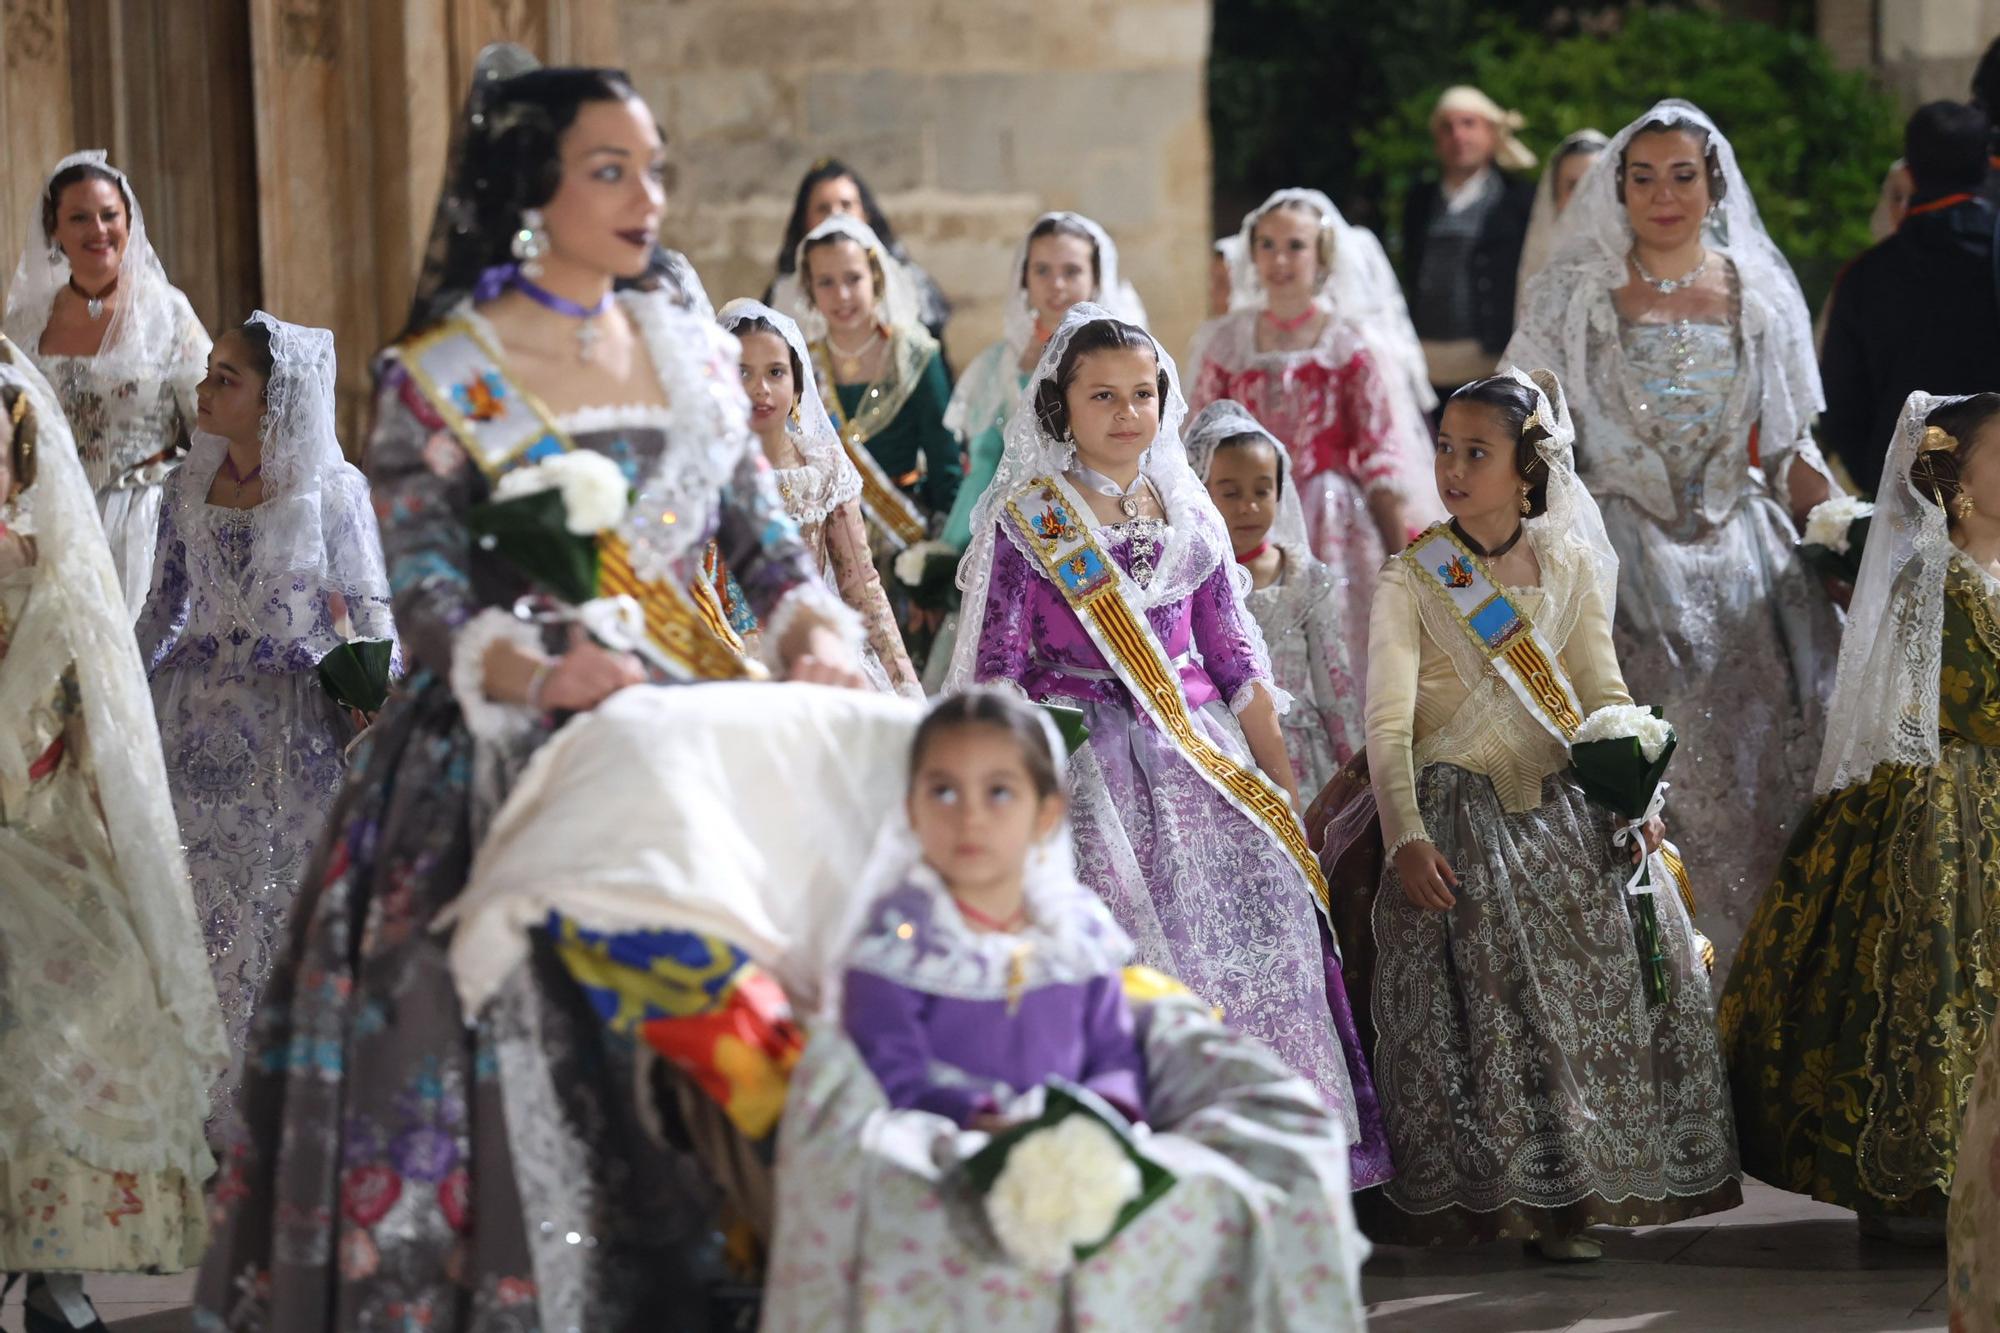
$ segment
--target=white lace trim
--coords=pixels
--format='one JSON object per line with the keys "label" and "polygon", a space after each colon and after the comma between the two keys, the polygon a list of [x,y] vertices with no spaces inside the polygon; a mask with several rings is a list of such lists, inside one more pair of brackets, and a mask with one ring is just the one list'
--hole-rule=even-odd
{"label": "white lace trim", "polygon": [[538,629],[513,617],[504,608],[488,607],[460,626],[453,636],[449,681],[466,725],[477,741],[488,744],[505,744],[532,733],[540,723],[539,715],[525,706],[505,703],[490,698],[485,692],[485,654],[497,642],[506,641],[534,654],[544,651]]}
{"label": "white lace trim", "polygon": [[555,422],[564,432],[573,435],[638,427],[648,427],[669,430],[673,423],[672,412],[664,405],[627,403],[623,404],[596,404],[583,407],[558,415]]}
{"label": "white lace trim", "polygon": [[788,672],[790,664],[781,657],[782,646],[792,632],[793,622],[802,611],[810,611],[820,620],[829,624],[847,648],[858,668],[861,662],[865,633],[861,617],[830,589],[821,583],[807,582],[795,587],[785,595],[763,625],[758,656],[763,665],[780,678]]}

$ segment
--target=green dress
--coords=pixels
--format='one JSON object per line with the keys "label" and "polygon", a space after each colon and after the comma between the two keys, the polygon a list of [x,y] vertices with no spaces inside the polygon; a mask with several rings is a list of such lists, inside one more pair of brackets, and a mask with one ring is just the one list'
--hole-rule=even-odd
{"label": "green dress", "polygon": [[[941,353],[932,353],[907,398],[891,420],[866,438],[866,447],[887,475],[915,500],[925,515],[942,515],[951,509],[963,476],[958,442],[943,426],[943,417],[951,392]],[[842,422],[852,421],[874,386],[865,383],[836,384]]]}
{"label": "green dress", "polygon": [[1748,930],[1718,1010],[1746,1171],[1765,1181],[1831,1203],[1878,1215],[1943,1218],[1957,1160],[1959,1124],[1981,1046],[1994,1020],[2000,959],[2000,597],[1985,576],[1954,559],[1947,573],[1939,709],[1940,759],[1934,766],[1880,764],[1866,783],[1820,797],[1794,839]]}

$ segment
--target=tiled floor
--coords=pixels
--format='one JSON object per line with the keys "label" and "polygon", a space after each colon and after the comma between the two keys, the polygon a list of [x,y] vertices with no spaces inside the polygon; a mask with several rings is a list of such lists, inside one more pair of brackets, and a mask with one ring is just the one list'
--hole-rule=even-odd
{"label": "tiled floor", "polygon": [[[1639,1232],[1603,1232],[1607,1257],[1594,1265],[1553,1265],[1525,1254],[1519,1245],[1501,1244],[1472,1250],[1428,1251],[1382,1247],[1368,1266],[1366,1282],[1374,1333],[1672,1333],[1775,1333],[1787,1329],[1823,1333],[1879,1333],[1946,1330],[1942,1251],[1915,1251],[1858,1237],[1852,1214],[1752,1183],[1743,1208],[1715,1217]],[[98,1308],[116,1333],[184,1333],[191,1276],[171,1278],[102,1278],[89,1284]],[[0,1333],[20,1333],[17,1302],[0,1314]]]}

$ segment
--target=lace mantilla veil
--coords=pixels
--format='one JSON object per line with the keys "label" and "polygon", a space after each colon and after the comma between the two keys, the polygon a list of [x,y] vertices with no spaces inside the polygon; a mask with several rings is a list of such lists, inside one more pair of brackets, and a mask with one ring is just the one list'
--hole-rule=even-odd
{"label": "lace mantilla veil", "polygon": [[809,350],[798,324],[785,314],[755,299],[740,298],[725,304],[718,317],[720,326],[733,335],[740,334],[747,323],[760,318],[770,323],[787,343],[799,367],[797,417],[785,427],[806,462],[800,467],[773,469],[788,511],[801,526],[821,522],[838,507],[860,496],[861,479],[839,439],[820,396]]}
{"label": "lace mantilla veil", "polygon": [[1310,542],[1301,498],[1292,477],[1291,459],[1283,444],[1254,418],[1247,408],[1231,399],[1221,399],[1207,405],[1190,420],[1186,433],[1186,446],[1190,467],[1206,486],[1217,451],[1224,441],[1247,434],[1261,437],[1275,452],[1281,485],[1276,514],[1267,539],[1276,546],[1302,548],[1310,552]]}
{"label": "lace mantilla veil", "polygon": [[848,214],[833,214],[811,229],[795,249],[795,272],[783,276],[773,285],[772,304],[792,317],[809,343],[827,338],[827,322],[818,311],[801,277],[807,270],[806,252],[811,245],[837,236],[852,240],[877,261],[883,280],[883,290],[875,294],[877,321],[893,331],[903,332],[922,328],[915,285],[903,265],[865,222]]}
{"label": "lace mantilla veil", "polygon": [[1527,530],[1538,538],[1538,549],[1557,558],[1578,562],[1590,577],[1601,600],[1608,622],[1615,616],[1618,558],[1610,541],[1598,505],[1578,475],[1575,460],[1576,431],[1564,387],[1554,372],[1539,369],[1529,373],[1511,366],[1500,373],[1529,389],[1535,398],[1534,417],[1550,434],[1537,444],[1537,454],[1549,467],[1547,506],[1543,515],[1523,521]]}
{"label": "lace mantilla veil", "polygon": [[1038,216],[1016,247],[1008,272],[1011,288],[1004,302],[1001,351],[978,357],[957,383],[944,417],[944,427],[965,442],[1011,411],[1018,390],[1016,382],[1019,360],[1032,341],[1038,317],[1029,300],[1026,284],[1028,253],[1035,229],[1057,220],[1081,228],[1091,236],[1097,263],[1097,287],[1089,297],[1120,319],[1143,328],[1149,327],[1148,313],[1134,286],[1122,276],[1117,246],[1108,233],[1092,219],[1071,211],[1051,211]]}
{"label": "lace mantilla veil", "polygon": [[[974,683],[996,542],[1010,540],[1039,572],[1041,559],[1004,515],[1005,503],[1037,477],[1059,478],[1074,465],[1074,445],[1052,438],[1033,407],[1041,384],[1055,377],[1072,340],[1087,324],[1116,318],[1106,308],[1084,301],[1071,308],[1045,350],[1008,423],[1004,451],[993,480],[976,505],[971,520],[971,541],[959,565],[957,582],[962,594],[959,631],[946,688],[962,688]],[[1227,569],[1240,609],[1250,584],[1248,573],[1235,563],[1227,530],[1201,479],[1192,470],[1180,435],[1188,410],[1173,358],[1152,338],[1155,353],[1168,382],[1158,433],[1142,459],[1141,471],[1159,492],[1167,524],[1151,581],[1143,588],[1121,574],[1126,600],[1138,614],[1189,597],[1218,567]],[[1289,706],[1290,697],[1273,684],[1269,653],[1253,617],[1243,608],[1240,618],[1263,680],[1280,714]]]}
{"label": "lace mantilla veil", "polygon": [[[0,383],[26,391],[35,412],[38,475],[0,515],[35,541],[36,561],[28,601],[0,659],[0,715],[10,731],[30,718],[72,672],[85,733],[96,749],[68,753],[63,763],[88,763],[112,856],[118,901],[104,906],[106,918],[127,924],[147,967],[68,904],[48,907],[38,884],[66,867],[11,866],[23,843],[0,830],[0,873],[26,896],[9,905],[0,933],[17,958],[74,964],[68,990],[55,983],[13,1011],[18,1023],[0,1029],[0,1053],[14,1089],[30,1095],[63,1151],[83,1153],[100,1166],[121,1170],[180,1169],[199,1181],[213,1167],[203,1136],[210,1081],[228,1067],[229,1051],[190,890],[148,685],[93,496],[55,393],[19,350],[0,347]],[[166,1049],[128,1050],[129,1061],[110,1069],[89,1035],[157,1033],[163,1008],[182,1044]],[[0,789],[25,790],[34,753],[24,737],[10,736],[0,743]],[[48,1147],[16,1139],[21,1129],[0,1116],[0,1157],[13,1158]]]}
{"label": "lace mantilla veil", "polygon": [[[312,591],[324,588],[350,599],[389,600],[390,592],[367,483],[342,452],[336,433],[334,334],[328,329],[288,324],[259,309],[249,321],[267,330],[273,366],[265,387],[266,408],[261,426],[264,501],[258,508],[258,533],[251,555],[253,576],[266,585],[304,574]],[[227,455],[227,440],[197,429],[187,464],[190,481],[205,486]]]}
{"label": "lace mantilla veil", "polygon": [[1931,498],[1919,495],[1909,477],[1921,449],[1929,414],[1958,399],[1919,392],[1906,399],[1890,448],[1848,616],[1821,759],[1815,780],[1815,794],[1831,793],[1867,780],[1880,763],[1932,766],[1941,758],[1938,718],[1946,573],[1955,553],[1944,512]]}
{"label": "lace mantilla veil", "polygon": [[1589,364],[1591,335],[1612,333],[1610,295],[1628,282],[1627,258],[1635,239],[1623,204],[1618,198],[1618,169],[1629,143],[1643,125],[1659,122],[1705,134],[1716,155],[1726,188],[1708,223],[1708,247],[1733,262],[1740,278],[1746,332],[1763,331],[1761,429],[1764,440],[1789,444],[1800,439],[1824,403],[1808,310],[1793,270],[1763,226],[1755,201],[1729,142],[1708,115],[1684,99],[1666,99],[1620,131],[1586,171],[1558,224],[1548,264],[1532,279],[1507,357],[1514,364],[1557,367],[1567,376],[1572,409],[1591,432],[1632,432],[1621,423],[1624,403],[1598,403],[1583,367]]}

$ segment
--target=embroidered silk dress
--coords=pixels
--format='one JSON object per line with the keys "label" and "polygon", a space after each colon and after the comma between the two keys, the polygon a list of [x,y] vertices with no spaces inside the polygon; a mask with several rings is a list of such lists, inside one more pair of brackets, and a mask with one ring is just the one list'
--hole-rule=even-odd
{"label": "embroidered silk dress", "polygon": [[[892,608],[870,548],[866,524],[857,500],[839,505],[822,520],[801,524],[801,540],[812,554],[821,576],[839,591],[843,601],[860,616],[866,635],[864,666],[876,687],[907,694],[921,694],[921,687],[902,640]],[[789,510],[793,507],[787,487],[789,468],[774,471],[776,485]]]}
{"label": "embroidered silk dress", "polygon": [[[238,1064],[216,1089],[211,1124],[220,1130],[232,1110],[254,1006],[283,943],[289,911],[342,783],[355,726],[319,683],[318,660],[348,639],[394,639],[390,606],[378,599],[340,599],[303,573],[279,579],[260,577],[251,561],[269,506],[242,509],[211,505],[206,498],[219,458],[205,466],[181,467],[166,484],[152,593],[136,627],[142,655],[147,663],[182,841],[225,1021]],[[327,548],[335,569],[344,562],[377,564],[374,515],[361,510],[328,518]]]}
{"label": "embroidered silk dress", "polygon": [[[1342,1119],[1355,1146],[1354,1176],[1357,1187],[1377,1182],[1389,1169],[1380,1147],[1373,1093],[1335,955],[1322,950],[1319,912],[1302,870],[1276,838],[1224,799],[1138,706],[1056,588],[1003,533],[996,542],[976,665],[979,681],[1015,681],[1030,699],[1082,708],[1091,735],[1072,761],[1071,788],[1079,877],[1102,897],[1136,945],[1138,961],[1173,975],[1308,1078]],[[1263,680],[1227,565],[1216,567],[1191,596],[1150,608],[1145,616],[1174,666],[1195,724],[1214,745],[1248,765],[1251,756],[1231,710],[1246,704]],[[1150,581],[1164,542],[1160,520],[1140,519],[1094,529],[1103,552],[1143,588]]]}
{"label": "embroidered silk dress", "polygon": [[1988,1172],[1987,1148],[1962,1142],[1957,1131],[2000,997],[2000,586],[1957,556],[1945,576],[1941,688],[1937,703],[1941,756],[1935,767],[1882,763],[1866,781],[1820,798],[1803,820],[1751,921],[1720,1009],[1746,1169],[1773,1184],[1868,1214],[1943,1217],[1955,1172]]}
{"label": "embroidered silk dress", "polygon": [[[1741,1198],[1728,1088],[1708,996],[1686,919],[1664,894],[1659,915],[1672,977],[1668,1001],[1648,1009],[1625,898],[1630,851],[1611,845],[1612,815],[1588,802],[1567,771],[1567,752],[1485,662],[1441,592],[1418,584],[1431,576],[1403,555],[1390,560],[1378,588],[1371,639],[1368,732],[1370,768],[1388,861],[1374,907],[1373,1064],[1397,1172],[1369,1212],[1371,1235],[1412,1244],[1568,1235],[1594,1224],[1653,1225],[1731,1207]],[[1542,585],[1506,590],[1560,658],[1584,712],[1629,701],[1593,577],[1531,528]],[[1418,838],[1432,842],[1456,873],[1455,905],[1444,913],[1418,908],[1404,894],[1393,853]]]}
{"label": "embroidered silk dress", "polygon": [[[197,1291],[197,1329],[294,1333],[408,1327],[518,1333],[552,1327],[667,1327],[703,1295],[696,1259],[713,1226],[714,1188],[689,1156],[653,1144],[635,1121],[628,1054],[607,1035],[552,952],[541,945],[478,1016],[462,1013],[433,916],[460,893],[486,826],[523,766],[550,733],[550,721],[459,695],[453,653],[482,610],[508,607],[529,588],[508,563],[474,545],[465,518],[492,485],[418,388],[397,349],[379,362],[369,469],[402,639],[413,673],[371,730],[301,889],[293,931],[257,1014],[242,1102],[249,1130],[215,1187],[221,1221]],[[725,402],[739,379],[734,345],[709,323],[647,295],[622,295],[673,407],[625,406],[558,421],[574,446],[611,457],[636,481],[668,454],[687,485],[677,507],[696,519],[675,577],[691,584],[710,536],[764,623],[782,622],[790,594],[828,597],[736,412],[729,436],[699,406]]]}
{"label": "embroidered silk dress", "polygon": [[[779,1331],[977,1329],[1019,1333],[1057,1328],[1164,1328],[1198,1311],[1202,1327],[1360,1329],[1358,1266],[1365,1252],[1347,1204],[1345,1141],[1335,1116],[1263,1046],[1228,1030],[1182,991],[1128,994],[1121,972],[1132,948],[1101,902],[1076,882],[1029,882],[1029,924],[1017,934],[979,934],[966,925],[943,884],[922,865],[874,903],[846,961],[842,1023],[817,1029],[797,1070],[780,1132],[778,1225],[767,1284],[763,1328]],[[1177,1174],[1176,1185],[1067,1278],[1042,1276],[1012,1264],[992,1236],[978,1200],[951,1173],[985,1139],[959,1130],[981,1108],[1033,1115],[1049,1077],[1083,1083],[1133,1119],[1151,1124],[1141,1150]]]}
{"label": "embroidered silk dress", "polygon": [[1278,581],[1247,594],[1246,605],[1260,626],[1271,658],[1275,683],[1292,696],[1292,708],[1279,720],[1302,800],[1308,801],[1328,783],[1338,768],[1366,745],[1361,681],[1353,673],[1343,620],[1342,591],[1331,571],[1302,546],[1281,546],[1283,561]]}
{"label": "embroidered silk dress", "polygon": [[1387,553],[1368,507],[1368,495],[1381,488],[1402,492],[1407,465],[1399,459],[1387,381],[1357,329],[1331,312],[1316,345],[1299,351],[1258,351],[1256,343],[1259,309],[1246,309],[1217,318],[1197,332],[1190,358],[1194,365],[1188,398],[1191,413],[1223,397],[1241,402],[1288,450],[1304,508],[1312,552],[1332,573],[1343,601],[1341,620],[1353,653],[1364,653],[1374,579]]}
{"label": "embroidered silk dress", "polygon": [[1951,1305],[1951,1327],[1955,1333],[2000,1333],[2000,1039],[1989,1030],[1968,1097],[1960,1139],[1960,1166],[1955,1174],[1948,1220],[1949,1267],[1945,1289]]}

